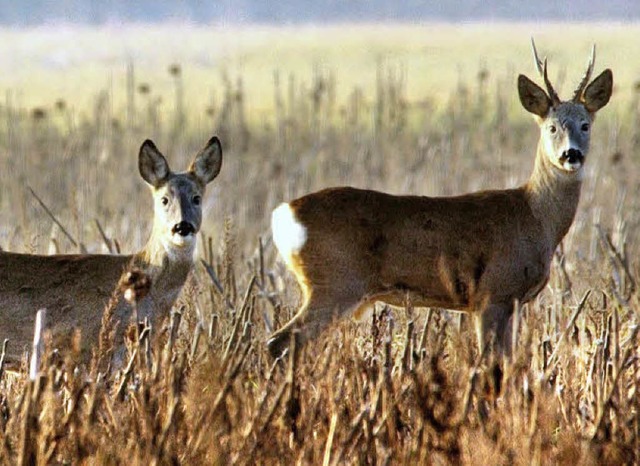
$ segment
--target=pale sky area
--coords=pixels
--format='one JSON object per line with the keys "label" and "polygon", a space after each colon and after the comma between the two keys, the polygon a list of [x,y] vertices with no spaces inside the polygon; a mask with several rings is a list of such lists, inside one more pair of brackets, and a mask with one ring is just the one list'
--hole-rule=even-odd
{"label": "pale sky area", "polygon": [[18,2],[11,0],[0,0],[0,24],[15,26],[49,24],[57,22],[95,24],[130,22],[142,23],[169,22],[215,23],[264,23],[289,24],[319,22],[424,21],[476,21],[497,20],[556,21],[632,21],[640,19],[640,0],[587,0],[579,2],[568,2],[564,0],[538,0],[531,2],[516,0],[281,0],[276,2],[259,0],[223,0],[213,1],[191,0],[174,1],[162,0],[144,0],[132,2],[124,0],[34,0]]}

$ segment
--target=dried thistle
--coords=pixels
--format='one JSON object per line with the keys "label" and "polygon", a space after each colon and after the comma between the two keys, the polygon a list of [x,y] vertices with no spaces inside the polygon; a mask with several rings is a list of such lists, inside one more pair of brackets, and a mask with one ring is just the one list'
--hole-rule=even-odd
{"label": "dried thistle", "polygon": [[67,106],[67,104],[65,100],[61,98],[59,99],[57,99],[54,105],[55,109],[60,112],[62,112],[66,110]]}
{"label": "dried thistle", "polygon": [[175,77],[179,77],[181,74],[182,70],[180,64],[174,63],[169,66],[168,71],[171,76]]}
{"label": "dried thistle", "polygon": [[146,83],[140,83],[137,88],[138,93],[142,95],[147,95],[150,93],[151,89],[150,85]]}
{"label": "dried thistle", "polygon": [[47,112],[44,108],[38,107],[35,108],[31,110],[31,116],[34,121],[41,121],[46,119],[48,115],[47,116]]}

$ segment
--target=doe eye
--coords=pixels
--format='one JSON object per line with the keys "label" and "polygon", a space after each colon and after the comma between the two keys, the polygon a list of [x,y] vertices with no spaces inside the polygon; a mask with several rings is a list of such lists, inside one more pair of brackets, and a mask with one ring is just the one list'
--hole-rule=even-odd
{"label": "doe eye", "polygon": [[168,205],[169,201],[169,199],[165,196],[164,195],[161,199],[161,202],[164,206]]}
{"label": "doe eye", "polygon": [[555,125],[551,125],[549,128],[549,130],[551,134],[555,134],[557,130],[557,129]]}
{"label": "doe eye", "polygon": [[197,195],[193,197],[192,202],[196,205],[200,205],[201,201],[201,196]]}
{"label": "doe eye", "polygon": [[581,127],[582,131],[585,132],[589,131],[590,127],[591,126],[587,123],[583,123]]}

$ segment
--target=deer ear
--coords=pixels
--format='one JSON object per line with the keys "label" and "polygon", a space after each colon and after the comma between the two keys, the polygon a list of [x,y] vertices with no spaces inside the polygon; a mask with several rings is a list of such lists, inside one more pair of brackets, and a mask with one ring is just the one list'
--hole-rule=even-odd
{"label": "deer ear", "polygon": [[596,112],[608,103],[612,93],[613,81],[612,73],[610,69],[606,69],[588,85],[584,92],[582,100],[587,110],[592,114]]}
{"label": "deer ear", "polygon": [[546,117],[551,106],[551,100],[544,90],[524,75],[519,75],[518,80],[518,90],[521,103],[527,111],[542,118]]}
{"label": "deer ear", "polygon": [[156,188],[160,186],[168,177],[170,173],[170,168],[164,156],[159,151],[155,145],[151,140],[145,140],[140,148],[138,165],[141,176],[147,183]]}
{"label": "deer ear", "polygon": [[213,180],[220,172],[222,161],[222,151],[221,144],[218,138],[214,136],[210,139],[206,145],[196,156],[189,168],[190,173],[191,172],[205,185]]}

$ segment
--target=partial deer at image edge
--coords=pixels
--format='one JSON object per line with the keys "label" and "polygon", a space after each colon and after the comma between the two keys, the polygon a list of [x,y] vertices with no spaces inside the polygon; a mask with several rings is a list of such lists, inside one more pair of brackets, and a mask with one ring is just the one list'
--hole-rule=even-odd
{"label": "partial deer at image edge", "polygon": [[[168,315],[192,268],[196,239],[202,220],[202,201],[206,186],[218,175],[222,162],[221,142],[214,136],[196,156],[186,172],[176,173],[171,171],[165,158],[149,139],[140,147],[138,163],[140,175],[150,187],[153,196],[154,218],[150,238],[142,250],[132,255],[111,255],[93,254],[71,255],[35,255],[0,251],[0,339],[9,339],[8,363],[15,364],[29,348],[33,335],[36,312],[40,309],[47,309],[48,330],[51,334],[54,348],[67,349],[75,332],[80,331],[82,360],[88,361],[93,348],[97,348],[103,312],[124,272],[135,269],[141,271],[151,284],[147,294],[137,302],[138,319],[148,318],[152,326]],[[116,357],[122,357],[124,331],[132,319],[132,308],[120,294],[112,316],[116,325]]]}

